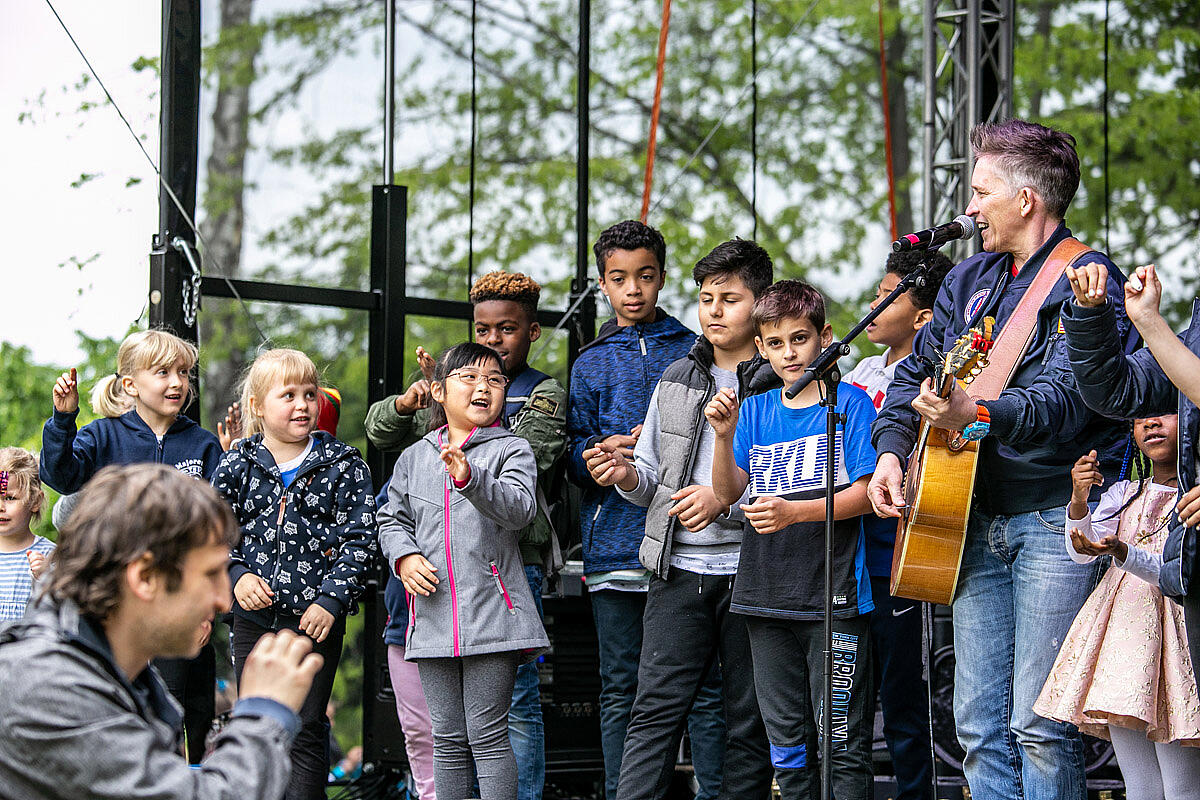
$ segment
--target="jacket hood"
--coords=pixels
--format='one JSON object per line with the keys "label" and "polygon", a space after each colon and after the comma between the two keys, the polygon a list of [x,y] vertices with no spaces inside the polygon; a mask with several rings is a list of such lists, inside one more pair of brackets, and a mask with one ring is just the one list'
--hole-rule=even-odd
{"label": "jacket hood", "polygon": [[[101,626],[80,613],[79,608],[71,601],[59,601],[43,596],[31,604],[24,617],[0,628],[0,646],[33,638],[56,639],[85,652],[99,663],[104,670],[125,689],[144,715],[145,710],[144,697],[156,715],[174,729],[180,729],[183,721],[182,712],[170,697],[156,672],[148,667],[131,680],[116,665],[110,646]],[[134,685],[141,687],[142,692],[135,690]]]}
{"label": "jacket hood", "polygon": [[[462,445],[464,452],[481,443],[497,439],[515,436],[511,431],[498,424],[483,428],[476,428]],[[444,425],[422,436],[422,440],[428,443],[436,450],[440,451],[439,436],[444,438],[447,426]]]}
{"label": "jacket hood", "polygon": [[[306,457],[300,468],[301,473],[318,464],[329,464],[360,455],[356,448],[337,439],[325,431],[316,430],[311,435],[314,439],[313,447]],[[239,440],[230,448],[238,450],[242,455],[268,470],[276,466],[274,459],[263,443],[263,433],[259,433]]]}
{"label": "jacket hood", "polygon": [[653,321],[630,326],[620,326],[615,316],[602,324],[596,338],[581,347],[579,353],[583,352],[594,345],[624,333],[631,336],[636,332],[649,337],[665,337],[685,333],[691,335],[697,335],[660,307],[656,307],[655,317]]}
{"label": "jacket hood", "polygon": [[[739,363],[736,369],[740,391],[738,396],[745,397],[763,392],[769,389],[782,386],[782,381],[775,373],[769,361],[756,352],[751,359]],[[701,334],[688,353],[688,358],[704,371],[709,371],[714,363],[714,349],[710,341]]]}
{"label": "jacket hood", "polygon": [[[130,410],[118,418],[122,426],[138,434],[156,438],[156,434],[152,431],[136,410]],[[186,430],[199,427],[195,421],[181,413],[167,430],[167,435],[176,435]]]}

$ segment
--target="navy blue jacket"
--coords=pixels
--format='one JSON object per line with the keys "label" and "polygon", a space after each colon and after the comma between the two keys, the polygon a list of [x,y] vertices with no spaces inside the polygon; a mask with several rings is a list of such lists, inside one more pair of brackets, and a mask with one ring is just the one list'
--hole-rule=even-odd
{"label": "navy blue jacket", "polygon": [[621,498],[614,487],[599,487],[590,476],[581,454],[598,441],[614,434],[627,434],[644,420],[653,391],[667,365],[686,356],[698,336],[659,308],[654,322],[621,328],[613,319],[602,325],[598,337],[581,350],[571,372],[567,426],[569,451],[567,461],[570,478],[583,487],[580,522],[583,550],[584,570],[586,574],[621,569],[641,569],[638,550],[645,531],[646,510]]}
{"label": "navy blue jacket", "polygon": [[67,413],[56,411],[43,427],[43,441],[39,472],[41,481],[62,494],[76,493],[101,468],[115,464],[164,463],[196,478],[209,479],[221,458],[222,450],[218,438],[186,416],[180,415],[165,434],[161,443],[135,409],[119,417],[97,419],[76,431],[77,411]]}
{"label": "navy blue jacket", "polygon": [[235,601],[233,612],[265,628],[276,629],[295,622],[314,601],[337,618],[353,611],[357,599],[361,594],[377,549],[376,506],[369,469],[355,448],[322,431],[316,431],[314,444],[289,487],[285,488],[273,456],[262,443],[262,433],[238,441],[223,457],[212,479],[213,487],[230,503],[243,535],[231,554],[229,571],[232,584],[250,571],[266,580],[275,594],[273,606],[253,611],[242,609]]}
{"label": "navy blue jacket", "polygon": [[[990,414],[991,435],[983,439],[973,507],[988,515],[1027,513],[1065,505],[1071,495],[1070,469],[1081,454],[1097,449],[1101,469],[1114,477],[1119,473],[1127,442],[1127,428],[1119,422],[1099,416],[1085,406],[1071,373],[1060,316],[1073,294],[1065,275],[1054,285],[1039,311],[1034,337],[1006,390],[994,401],[984,403]],[[948,273],[937,296],[931,320],[914,339],[914,356],[900,362],[871,436],[878,454],[889,452],[906,461],[916,442],[921,418],[911,406],[931,363],[942,364],[938,352],[948,352],[958,336],[985,315],[994,316],[999,333],[1054,246],[1071,234],[1062,223],[1013,278],[1011,254],[980,253],[965,260]],[[1107,291],[1117,310],[1117,327],[1123,353],[1132,353],[1139,340],[1123,308],[1123,276],[1106,256],[1095,251],[1080,258],[1079,264],[1102,262],[1109,270]]]}
{"label": "navy blue jacket", "polygon": [[[1068,342],[1070,363],[1084,401],[1097,412],[1128,419],[1178,412],[1178,482],[1181,495],[1194,487],[1197,477],[1197,446],[1200,435],[1200,409],[1172,384],[1147,348],[1126,357],[1119,345],[1117,316],[1110,302],[1098,308],[1082,307],[1072,303],[1064,308],[1063,320]],[[1163,553],[1164,562],[1158,582],[1164,594],[1178,599],[1190,594],[1194,596],[1200,584],[1192,581],[1200,567],[1195,528],[1185,528],[1173,512],[1170,532]],[[1200,356],[1200,299],[1194,302],[1191,326],[1179,337],[1191,351]],[[1193,654],[1200,655],[1200,641],[1192,645]]]}

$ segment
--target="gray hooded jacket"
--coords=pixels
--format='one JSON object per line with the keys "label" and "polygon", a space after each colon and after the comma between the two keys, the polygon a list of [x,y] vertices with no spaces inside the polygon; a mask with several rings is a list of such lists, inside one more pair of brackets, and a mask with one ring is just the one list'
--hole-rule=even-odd
{"label": "gray hooded jacket", "polygon": [[180,754],[182,714],[155,671],[149,667],[130,683],[116,666],[102,629],[82,617],[73,603],[42,600],[31,606],[24,618],[0,627],[0,714],[6,730],[0,737],[0,798],[60,800],[100,799],[141,800],[279,800],[287,786],[290,769],[289,748],[300,722],[288,708],[264,698],[241,700],[235,708],[234,717],[214,741],[214,750],[197,770],[190,768]]}
{"label": "gray hooded jacket", "polygon": [[520,650],[530,660],[550,645],[525,578],[517,536],[536,514],[536,462],[528,441],[500,427],[476,428],[461,446],[471,467],[471,477],[462,488],[455,487],[440,458],[441,441],[449,435],[444,425],[405,450],[397,460],[388,492],[388,502],[378,514],[380,546],[393,573],[400,558],[419,552],[436,567],[440,583],[429,597],[409,595],[409,625],[406,637],[407,659],[466,656]]}

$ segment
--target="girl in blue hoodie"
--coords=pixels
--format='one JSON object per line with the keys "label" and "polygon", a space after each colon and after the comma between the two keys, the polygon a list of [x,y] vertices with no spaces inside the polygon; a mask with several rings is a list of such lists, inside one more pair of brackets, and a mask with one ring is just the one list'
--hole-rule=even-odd
{"label": "girl in blue hoodie", "polygon": [[234,589],[232,652],[238,681],[246,658],[261,636],[284,628],[306,634],[325,660],[300,711],[301,729],[291,749],[293,768],[285,798],[289,800],[317,800],[324,797],[328,765],[329,722],[325,714],[342,649],[346,617],[354,611],[376,551],[375,502],[369,469],[355,448],[318,429],[318,372],[308,356],[293,349],[275,349],[259,354],[246,375],[241,400],[247,436],[235,442],[222,459],[211,483],[232,507],[241,530],[241,539],[231,553],[230,576]]}
{"label": "girl in blue hoodie", "polygon": [[[190,375],[198,360],[196,346],[164,330],[150,330],[131,333],[118,348],[116,371],[98,381],[91,395],[93,410],[103,416],[78,430],[75,425],[80,402],[75,368],[59,377],[53,390],[53,415],[44,425],[40,472],[42,482],[65,495],[78,492],[101,468],[111,465],[149,462],[164,463],[199,479],[209,480],[222,454],[218,438],[181,413],[191,395]],[[215,652],[207,642],[195,659],[158,659],[154,662],[174,697],[184,706],[188,759],[198,764],[204,753],[205,740],[215,714]]]}

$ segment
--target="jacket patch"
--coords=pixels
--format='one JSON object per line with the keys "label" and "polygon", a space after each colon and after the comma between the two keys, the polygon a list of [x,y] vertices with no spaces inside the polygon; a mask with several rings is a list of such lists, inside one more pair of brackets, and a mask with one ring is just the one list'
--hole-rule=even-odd
{"label": "jacket patch", "polygon": [[528,408],[545,414],[550,416],[554,416],[558,413],[559,403],[547,397],[539,396],[534,398],[528,403]]}
{"label": "jacket patch", "polygon": [[990,293],[990,288],[979,290],[973,294],[967,303],[964,310],[964,324],[969,325],[971,321],[983,306],[987,299]]}

